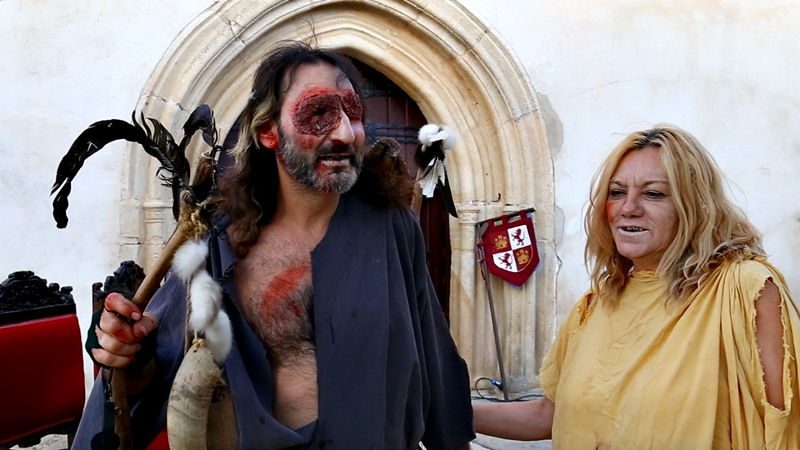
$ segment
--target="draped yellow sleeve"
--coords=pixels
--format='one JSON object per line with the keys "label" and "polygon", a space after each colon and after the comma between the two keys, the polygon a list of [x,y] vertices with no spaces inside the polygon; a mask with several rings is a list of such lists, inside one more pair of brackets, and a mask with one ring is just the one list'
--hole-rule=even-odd
{"label": "draped yellow sleeve", "polygon": [[[635,273],[631,275],[617,307],[612,309],[586,295],[575,306],[563,324],[552,347],[544,359],[540,377],[545,393],[556,405],[553,429],[554,449],[762,449],[777,450],[800,449],[800,400],[798,384],[797,350],[800,346],[800,314],[787,289],[782,275],[766,261],[757,259],[729,263],[718,268],[683,306],[663,299],[667,288],[664,280],[652,273]],[[782,411],[767,403],[755,332],[755,302],[768,279],[779,288],[784,336],[783,387],[785,407]]]}

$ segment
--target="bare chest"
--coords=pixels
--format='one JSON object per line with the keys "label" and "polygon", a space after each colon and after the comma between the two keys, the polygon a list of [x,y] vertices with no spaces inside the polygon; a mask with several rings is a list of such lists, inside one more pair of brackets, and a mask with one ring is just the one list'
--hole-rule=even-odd
{"label": "bare chest", "polygon": [[264,344],[272,363],[279,366],[291,363],[297,359],[314,354],[314,336],[310,247],[300,242],[293,242],[289,239],[273,239],[259,242],[251,249],[246,258],[239,262],[236,282],[245,318]]}

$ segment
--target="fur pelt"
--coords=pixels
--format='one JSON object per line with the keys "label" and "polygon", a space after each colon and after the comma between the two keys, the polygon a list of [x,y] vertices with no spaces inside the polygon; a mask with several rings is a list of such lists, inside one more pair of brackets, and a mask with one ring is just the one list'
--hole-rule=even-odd
{"label": "fur pelt", "polygon": [[176,252],[173,262],[172,271],[186,284],[190,307],[190,313],[188,323],[190,329],[199,334],[205,336],[206,343],[214,356],[214,361],[218,364],[222,364],[230,351],[232,338],[232,333],[229,319],[225,311],[220,310],[222,299],[222,290],[205,269],[208,250],[207,241],[188,241]]}
{"label": "fur pelt", "polygon": [[393,139],[389,138],[381,138],[376,141],[365,156],[362,172],[353,190],[377,206],[394,209],[410,207],[413,196],[414,182],[408,169],[399,152],[400,145]]}

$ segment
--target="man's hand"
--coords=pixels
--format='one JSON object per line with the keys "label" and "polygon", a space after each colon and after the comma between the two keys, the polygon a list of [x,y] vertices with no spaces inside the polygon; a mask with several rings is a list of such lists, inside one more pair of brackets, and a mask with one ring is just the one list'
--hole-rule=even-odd
{"label": "man's hand", "polygon": [[120,294],[112,293],[106,297],[102,314],[99,323],[94,329],[101,348],[95,348],[91,350],[94,358],[98,363],[115,368],[123,368],[133,363],[135,355],[142,346],[138,342],[158,327],[157,319],[150,313],[142,313],[138,307]]}

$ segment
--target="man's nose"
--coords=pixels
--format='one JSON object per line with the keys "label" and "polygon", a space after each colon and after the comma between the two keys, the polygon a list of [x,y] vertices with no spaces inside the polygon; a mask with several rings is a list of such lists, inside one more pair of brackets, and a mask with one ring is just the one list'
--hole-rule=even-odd
{"label": "man's nose", "polygon": [[349,117],[342,111],[340,111],[341,117],[338,125],[329,135],[330,140],[336,142],[348,145],[352,144],[356,138]]}

